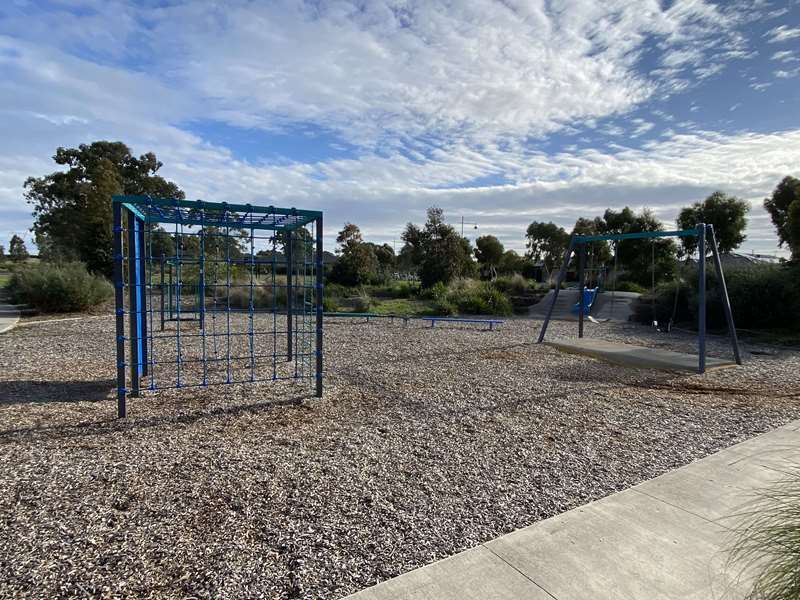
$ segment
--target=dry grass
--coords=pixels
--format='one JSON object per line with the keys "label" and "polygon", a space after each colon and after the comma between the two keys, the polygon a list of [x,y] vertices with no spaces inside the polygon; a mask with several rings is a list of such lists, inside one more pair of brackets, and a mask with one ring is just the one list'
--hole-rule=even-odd
{"label": "dry grass", "polygon": [[[699,377],[623,369],[532,344],[539,324],[511,320],[493,333],[475,328],[330,321],[326,326],[326,397],[291,405],[305,390],[283,382],[165,391],[130,400],[131,419],[114,420],[113,318],[30,325],[0,337],[0,597],[335,598],[662,473],[800,416],[797,400],[800,355],[787,352],[747,357],[747,366]],[[634,325],[607,325],[589,331],[612,339],[687,349],[691,337],[660,337]],[[553,335],[574,330],[574,324],[555,323]],[[710,349],[720,354],[725,345],[712,339]]]}

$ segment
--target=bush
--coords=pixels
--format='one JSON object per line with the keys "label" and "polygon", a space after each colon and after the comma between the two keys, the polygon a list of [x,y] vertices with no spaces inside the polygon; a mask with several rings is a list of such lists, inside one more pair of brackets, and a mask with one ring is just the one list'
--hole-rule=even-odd
{"label": "bush", "polygon": [[372,306],[372,298],[363,288],[355,298],[353,307],[355,312],[364,313],[369,312]]}
{"label": "bush", "polygon": [[442,282],[436,282],[434,285],[428,288],[424,288],[420,290],[420,297],[427,300],[432,300],[436,301],[440,300],[444,300],[448,293],[448,287]]}
{"label": "bush", "polygon": [[452,316],[458,313],[457,307],[446,299],[442,298],[433,302],[430,309],[427,313],[431,316]]}
{"label": "bush", "polygon": [[323,310],[326,312],[340,312],[341,308],[338,302],[338,299],[334,297],[324,296],[323,299]]}
{"label": "bush", "polygon": [[415,295],[419,289],[418,283],[406,281],[393,281],[379,286],[375,286],[372,290],[375,296],[387,298],[409,298]]}
{"label": "bush", "polygon": [[447,296],[446,300],[457,307],[459,312],[469,314],[498,315],[511,315],[514,311],[510,299],[491,283],[484,282],[477,284],[458,287],[451,289]]}
{"label": "bush", "polygon": [[641,285],[632,281],[621,281],[617,283],[615,291],[636,293],[643,294],[647,293],[648,289]]}
{"label": "bush", "polygon": [[[253,306],[258,309],[269,308],[273,308],[273,294],[271,286],[253,286]],[[244,287],[231,287],[230,294],[230,304],[231,308],[242,309],[248,309],[250,301],[250,289],[248,285]],[[286,295],[285,290],[278,290],[277,298],[275,300],[275,305],[282,307],[286,305]],[[225,295],[217,297],[216,301],[218,306],[221,304],[227,304],[228,300]]]}
{"label": "bush", "polygon": [[493,282],[496,288],[503,292],[510,293],[517,295],[522,295],[526,293],[537,286],[531,284],[525,277],[518,273],[516,273],[510,276],[505,276],[499,277]]}
{"label": "bush", "polygon": [[41,263],[20,268],[12,276],[8,284],[8,290],[13,302],[26,304],[45,312],[76,312],[88,309],[99,304],[113,295],[113,287],[104,277],[90,274],[82,262],[70,262],[62,264]]}
{"label": "bush", "polygon": [[[726,269],[725,276],[736,327],[743,329],[778,329],[792,331],[800,330],[800,321],[797,317],[800,312],[800,265],[751,265],[744,267]],[[676,322],[696,323],[698,295],[697,288],[697,271],[695,267],[685,272],[679,289]],[[707,326],[712,329],[722,329],[726,327],[721,291],[713,267],[708,271],[707,292]],[[659,285],[655,297],[656,313],[658,320],[665,322],[669,320],[675,300],[675,282]],[[637,310],[638,321],[649,322],[652,317],[650,309],[653,298],[651,294],[642,298],[644,306]]]}

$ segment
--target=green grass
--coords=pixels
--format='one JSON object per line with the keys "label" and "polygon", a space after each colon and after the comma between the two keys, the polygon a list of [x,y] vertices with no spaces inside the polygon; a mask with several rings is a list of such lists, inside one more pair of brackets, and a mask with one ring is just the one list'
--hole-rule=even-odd
{"label": "green grass", "polygon": [[1,288],[5,287],[8,283],[12,275],[4,273],[0,273],[0,288]]}
{"label": "green grass", "polygon": [[418,300],[404,299],[389,299],[385,300],[375,299],[371,311],[377,314],[391,314],[409,316],[419,316],[427,314],[431,307],[430,302]]}

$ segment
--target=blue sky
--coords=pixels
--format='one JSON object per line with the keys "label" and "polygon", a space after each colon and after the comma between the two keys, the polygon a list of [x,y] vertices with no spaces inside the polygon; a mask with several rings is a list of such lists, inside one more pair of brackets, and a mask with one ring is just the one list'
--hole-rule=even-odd
{"label": "blue sky", "polygon": [[29,235],[30,210],[22,198],[24,178],[54,171],[54,149],[107,138],[127,142],[136,154],[153,150],[164,163],[162,174],[180,184],[190,198],[279,204],[325,210],[329,245],[345,220],[359,224],[370,240],[392,242],[408,221],[422,221],[426,206],[439,205],[454,224],[463,216],[480,225],[470,235],[495,234],[509,247],[523,250],[525,226],[532,220],[552,220],[568,228],[578,216],[597,216],[607,207],[651,207],[669,226],[680,208],[720,188],[752,203],[746,251],[778,252],[774,231],[760,204],[784,175],[800,176],[800,0],[713,3],[701,0],[656,1],[516,0],[305,2],[194,1],[6,0],[0,11],[0,244],[14,233]]}

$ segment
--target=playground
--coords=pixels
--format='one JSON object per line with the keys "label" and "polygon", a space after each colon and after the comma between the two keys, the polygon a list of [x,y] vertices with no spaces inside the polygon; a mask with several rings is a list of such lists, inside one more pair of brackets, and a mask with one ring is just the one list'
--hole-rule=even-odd
{"label": "playground", "polygon": [[[325,388],[321,399],[301,381],[286,380],[147,391],[128,399],[128,418],[117,419],[114,316],[36,323],[26,320],[0,338],[0,517],[2,521],[0,597],[107,596],[337,598],[661,474],[800,417],[797,382],[800,353],[742,343],[743,365],[703,374],[624,367],[536,343],[542,320],[507,319],[492,330],[470,323],[343,319],[325,319]],[[585,324],[584,338],[689,353],[697,352],[697,336],[678,331],[666,335],[646,326],[612,321]],[[546,341],[575,340],[576,322],[552,320]],[[708,335],[708,357],[730,358],[728,338]],[[272,315],[256,314],[255,329],[272,327]],[[185,333],[196,331],[197,322],[186,322]]]}

